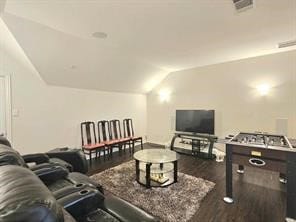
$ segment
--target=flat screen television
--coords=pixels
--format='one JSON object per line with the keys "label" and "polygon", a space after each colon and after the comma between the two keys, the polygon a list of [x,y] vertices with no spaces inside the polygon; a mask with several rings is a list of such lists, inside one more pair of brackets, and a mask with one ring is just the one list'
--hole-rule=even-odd
{"label": "flat screen television", "polygon": [[199,133],[208,134],[214,134],[214,121],[215,111],[213,110],[176,110],[176,131],[185,132]]}

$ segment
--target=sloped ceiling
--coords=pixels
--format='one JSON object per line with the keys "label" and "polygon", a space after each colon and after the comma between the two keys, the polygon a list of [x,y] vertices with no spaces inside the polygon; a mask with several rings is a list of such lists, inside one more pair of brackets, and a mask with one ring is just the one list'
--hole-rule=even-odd
{"label": "sloped ceiling", "polygon": [[6,0],[0,0],[0,16],[1,14],[4,10],[5,4],[6,4]]}
{"label": "sloped ceiling", "polygon": [[[2,18],[38,71],[43,79],[49,84],[69,87],[137,93],[147,93],[157,84],[171,72],[189,68],[272,53],[281,51],[276,47],[278,43],[296,38],[296,0],[256,0],[254,8],[240,13],[236,12],[232,0],[188,0],[184,1],[170,0],[100,0],[96,1],[80,0],[44,0],[40,1],[16,0],[7,0]],[[92,37],[93,32],[105,32],[108,36],[104,40]]]}

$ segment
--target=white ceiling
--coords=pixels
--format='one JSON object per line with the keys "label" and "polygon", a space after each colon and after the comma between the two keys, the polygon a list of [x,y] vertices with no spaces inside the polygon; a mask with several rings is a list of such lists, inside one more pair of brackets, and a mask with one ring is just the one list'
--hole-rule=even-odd
{"label": "white ceiling", "polygon": [[[278,52],[277,46],[279,42],[291,40],[296,38],[296,0],[255,0],[254,8],[240,13],[236,12],[231,0],[96,0],[7,0],[2,18],[42,77],[48,84],[80,88],[139,93],[146,93],[162,80],[170,72],[200,66],[240,59],[255,56]],[[109,36],[105,39],[97,39],[92,37],[93,32],[105,32]]]}

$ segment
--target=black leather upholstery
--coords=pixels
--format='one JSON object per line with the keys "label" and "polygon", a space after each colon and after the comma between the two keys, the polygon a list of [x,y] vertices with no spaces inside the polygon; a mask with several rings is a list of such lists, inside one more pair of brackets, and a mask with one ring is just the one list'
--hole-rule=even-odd
{"label": "black leather upholstery", "polygon": [[11,142],[10,144],[9,140],[6,140],[8,139],[2,136],[0,136],[0,144],[7,145],[5,146],[11,147]]}
{"label": "black leather upholstery", "polygon": [[65,168],[68,169],[69,172],[71,172],[75,171],[74,167],[68,162],[58,158],[50,158],[49,163],[51,163],[55,165],[60,165],[60,166]]}
{"label": "black leather upholstery", "polygon": [[57,199],[58,203],[64,207],[64,209],[68,211],[73,217],[78,219],[91,212],[96,210],[103,204],[104,200],[104,196],[96,189],[94,189],[89,187],[85,187],[79,191],[73,192],[63,196],[62,198]]}
{"label": "black leather upholstery", "polygon": [[37,170],[33,171],[45,184],[49,184],[63,178],[67,177],[68,173],[68,171],[64,168],[60,166],[54,166],[50,165],[52,166],[42,168]]}
{"label": "black leather upholstery", "polygon": [[[85,216],[79,219],[80,222],[93,222],[97,221],[102,222],[100,221],[109,222],[119,222],[121,221],[111,215],[105,211],[100,209],[96,209],[98,210],[92,212]],[[143,221],[139,219],[138,222]]]}
{"label": "black leather upholstery", "polygon": [[0,175],[0,221],[7,222],[17,221],[28,222],[37,222],[41,221],[48,222],[60,222],[64,221],[63,211],[50,192],[32,171],[19,166],[13,166],[9,165],[7,166],[1,166]]}
{"label": "black leather upholstery", "polygon": [[27,165],[23,159],[19,154],[18,152],[3,144],[0,144],[0,166],[5,165],[18,165],[20,166],[27,167]]}
{"label": "black leather upholstery", "polygon": [[[40,163],[29,167],[18,152],[0,142],[0,221],[7,222],[21,221],[24,222],[48,222],[61,221],[72,222],[76,221],[87,222],[93,221],[126,222],[140,221],[147,222],[158,221],[156,218],[137,207],[125,201],[110,194],[104,196],[102,186],[83,174],[75,172],[70,173],[63,163],[43,162],[43,160],[48,160],[46,155],[40,154],[28,155],[25,157],[28,162]],[[75,166],[75,161],[80,161],[86,158],[78,152],[69,150],[66,155],[69,159],[74,156],[71,163]],[[84,162],[75,169],[85,172]],[[53,157],[48,152],[50,161]]]}
{"label": "black leather upholstery", "polygon": [[46,154],[42,153],[33,153],[35,154],[31,154],[23,155],[22,157],[26,163],[31,163],[29,162],[39,164],[47,162],[49,162],[49,158]]}
{"label": "black leather upholstery", "polygon": [[[33,172],[34,171],[37,176],[46,183],[52,182],[62,178],[65,178],[68,174],[68,170],[60,165],[60,164],[47,163],[43,163],[41,164],[35,165],[31,167],[30,168]],[[29,168],[22,157],[18,152],[13,149],[2,144],[0,144],[0,166],[9,165],[14,165],[21,166],[25,168]],[[31,162],[34,157],[34,155],[29,155],[31,156],[27,157],[30,161]]]}
{"label": "black leather upholstery", "polygon": [[[71,187],[78,186],[77,188],[82,185],[85,187],[85,186],[97,189],[98,190],[103,194],[103,189],[101,185],[96,183],[87,176],[83,174],[74,172],[70,173],[69,173],[67,177],[61,179],[56,181],[49,184],[48,183],[48,188],[55,194],[59,194],[57,193],[62,192],[61,189],[63,189],[66,187]],[[69,192],[69,191],[70,190],[66,191]]]}
{"label": "black leather upholstery", "polygon": [[116,197],[112,195],[107,195],[106,197],[105,195],[104,205],[103,209],[118,219],[122,222],[135,222],[139,221],[152,222],[160,221],[159,220],[146,212],[135,206],[120,198]]}
{"label": "black leather upholstery", "polygon": [[51,159],[56,158],[61,159],[65,161],[73,166],[73,171],[75,172],[79,172],[84,174],[88,172],[88,164],[85,156],[82,150],[80,149],[71,149],[66,147],[64,148],[57,148],[50,151],[46,153]]}
{"label": "black leather upholstery", "polygon": [[[66,210],[63,210],[64,218],[64,222],[76,222],[76,220],[71,216],[73,215],[69,214]],[[89,220],[88,222],[90,222]]]}
{"label": "black leather upholstery", "polygon": [[[12,149],[15,153],[16,155],[12,157],[12,153],[6,152],[6,154],[2,152],[4,150],[0,150],[2,155],[9,155],[5,159],[7,164],[20,165],[26,166],[30,163],[33,163],[37,165],[45,163],[51,163],[56,166],[61,166],[67,168],[70,172],[74,171],[77,172],[86,173],[88,170],[88,165],[85,157],[83,153],[80,149],[58,148],[50,151],[47,153],[37,153],[20,156],[18,152],[13,149],[12,148],[10,142],[4,137],[0,135],[0,147],[8,149]],[[3,166],[6,164],[2,162]]]}

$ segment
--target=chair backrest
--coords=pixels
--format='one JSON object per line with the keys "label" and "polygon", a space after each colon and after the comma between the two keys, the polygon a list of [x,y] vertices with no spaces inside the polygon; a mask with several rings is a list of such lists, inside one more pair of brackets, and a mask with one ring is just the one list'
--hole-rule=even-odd
{"label": "chair backrest", "polygon": [[132,119],[128,118],[130,119],[124,119],[123,121],[124,133],[124,137],[133,137],[134,135],[133,123]]}
{"label": "chair backrest", "polygon": [[121,128],[120,124],[121,125],[119,120],[115,119],[113,120],[112,120],[108,123],[110,123],[110,135],[111,139],[121,139],[122,137]]}
{"label": "chair backrest", "polygon": [[95,123],[90,121],[86,121],[81,123],[81,132],[82,146],[86,145],[93,144],[97,143],[97,138],[95,128]]}
{"label": "chair backrest", "polygon": [[107,141],[111,139],[110,136],[110,130],[109,121],[105,120],[100,120],[102,121],[98,121],[97,127],[98,135],[98,141],[101,142]]}

